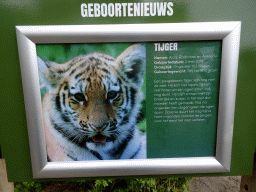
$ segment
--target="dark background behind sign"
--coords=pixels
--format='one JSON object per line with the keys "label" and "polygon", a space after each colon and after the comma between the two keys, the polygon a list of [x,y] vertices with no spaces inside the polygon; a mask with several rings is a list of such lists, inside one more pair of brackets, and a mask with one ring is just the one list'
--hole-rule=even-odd
{"label": "dark background behind sign", "polygon": [[[68,0],[57,1],[43,0],[26,0],[22,1],[16,0],[11,1],[7,0],[2,0],[0,3],[0,22],[1,26],[0,35],[0,57],[1,61],[0,70],[0,78],[1,82],[0,91],[0,143],[2,151],[2,156],[6,159],[8,176],[10,181],[32,181],[31,159],[30,155],[22,86],[16,37],[15,28],[16,25],[71,25],[88,24],[155,23],[199,22],[224,21],[242,21],[241,44],[240,51],[236,105],[234,128],[232,157],[230,173],[216,174],[207,174],[210,175],[246,175],[251,174],[252,170],[253,155],[256,147],[255,138],[256,118],[256,101],[255,97],[256,87],[256,69],[255,65],[256,57],[255,53],[256,37],[255,13],[256,5],[255,0],[235,1],[226,0],[220,1],[203,0],[195,1],[182,0],[178,1],[173,1],[173,16],[157,17],[116,17],[83,18],[81,15],[80,5],[83,3],[91,3],[91,1],[83,0],[72,1]],[[120,3],[116,0],[104,0],[97,3]],[[128,1],[131,2],[139,2],[137,1]]]}

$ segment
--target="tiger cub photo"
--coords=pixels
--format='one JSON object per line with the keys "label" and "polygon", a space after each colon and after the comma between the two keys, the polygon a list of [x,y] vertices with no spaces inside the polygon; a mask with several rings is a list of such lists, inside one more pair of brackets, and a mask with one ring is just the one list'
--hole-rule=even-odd
{"label": "tiger cub photo", "polygon": [[59,64],[49,61],[45,61],[38,57],[38,63],[40,84],[50,90],[45,95],[42,101],[42,106],[44,130],[46,142],[48,161],[75,161],[98,160],[131,159],[146,159],[146,135],[141,133],[138,129],[137,122],[143,96],[141,89],[143,82],[143,76],[146,69],[146,49],[144,45],[138,44],[130,46],[116,58],[106,54],[100,53],[93,53],[76,57],[64,64]]}

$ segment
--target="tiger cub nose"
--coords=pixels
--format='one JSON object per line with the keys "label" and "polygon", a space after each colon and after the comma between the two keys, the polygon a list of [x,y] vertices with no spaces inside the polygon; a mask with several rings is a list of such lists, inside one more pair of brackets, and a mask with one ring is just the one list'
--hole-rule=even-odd
{"label": "tiger cub nose", "polygon": [[102,132],[108,125],[110,123],[105,123],[97,126],[92,124],[89,125],[92,127],[92,128],[98,132]]}

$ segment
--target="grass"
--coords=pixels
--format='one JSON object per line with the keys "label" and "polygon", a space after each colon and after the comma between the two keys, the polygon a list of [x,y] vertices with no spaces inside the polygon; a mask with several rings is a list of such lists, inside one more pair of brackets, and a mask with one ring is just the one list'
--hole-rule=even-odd
{"label": "grass", "polygon": [[189,182],[191,178],[181,177],[168,177],[164,178],[147,178],[125,179],[109,179],[87,180],[77,179],[77,181],[63,181],[55,182],[57,181],[41,182],[21,182],[15,183],[15,192],[45,192],[52,191],[59,192],[57,191],[76,192],[134,192],[178,192],[185,192],[189,190]]}

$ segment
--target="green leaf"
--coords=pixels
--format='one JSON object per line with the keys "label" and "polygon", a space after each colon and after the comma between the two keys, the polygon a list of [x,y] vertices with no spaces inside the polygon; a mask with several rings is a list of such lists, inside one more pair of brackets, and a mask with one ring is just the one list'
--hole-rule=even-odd
{"label": "green leaf", "polygon": [[108,185],[107,181],[103,180],[103,186],[105,187],[109,186]]}

